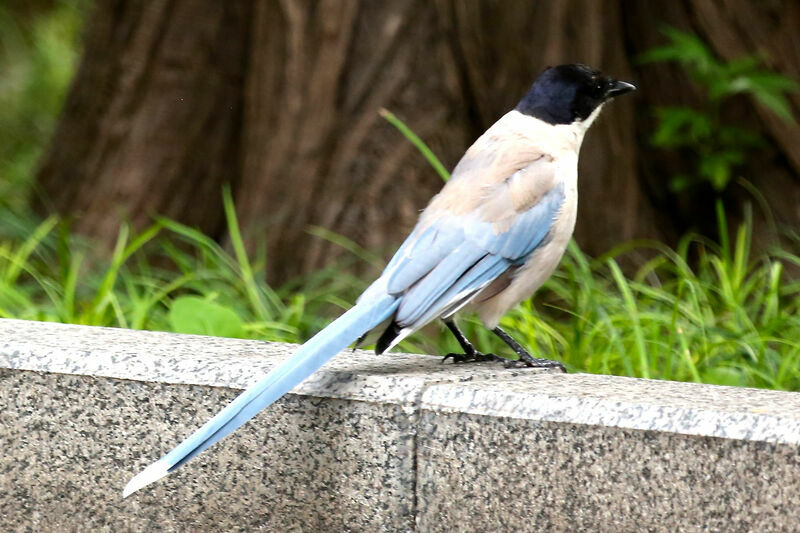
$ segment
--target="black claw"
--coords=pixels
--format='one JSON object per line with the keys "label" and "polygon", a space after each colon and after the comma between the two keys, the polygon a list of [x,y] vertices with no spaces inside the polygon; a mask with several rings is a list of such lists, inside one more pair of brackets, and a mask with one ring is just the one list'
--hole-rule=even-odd
{"label": "black claw", "polygon": [[453,363],[461,363],[467,361],[467,354],[452,353],[448,353],[443,357],[441,362],[443,363],[449,359],[453,359]]}
{"label": "black claw", "polygon": [[519,361],[529,368],[537,368],[558,369],[565,373],[567,373],[565,366],[561,362],[552,360],[539,358],[534,358],[529,356],[527,357],[520,357]]}
{"label": "black claw", "polygon": [[485,362],[505,362],[509,361],[492,353],[486,354],[474,350],[472,353],[448,353],[443,357],[442,362],[446,361],[448,359],[453,359],[454,363]]}

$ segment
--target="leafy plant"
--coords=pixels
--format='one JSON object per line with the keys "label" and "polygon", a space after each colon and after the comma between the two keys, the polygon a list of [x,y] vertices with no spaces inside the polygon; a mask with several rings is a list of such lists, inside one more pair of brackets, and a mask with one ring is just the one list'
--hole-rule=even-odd
{"label": "leafy plant", "polygon": [[663,31],[670,43],[651,50],[639,57],[642,62],[678,62],[705,93],[705,105],[701,110],[682,106],[662,107],[656,110],[658,126],[651,139],[655,146],[672,149],[680,148],[693,152],[696,160],[694,175],[673,176],[670,186],[673,190],[680,191],[702,182],[709,182],[717,192],[724,190],[732,178],[736,168],[743,163],[748,152],[763,145],[765,141],[758,133],[724,122],[721,117],[723,108],[730,98],[740,94],[749,95],[786,121],[794,121],[786,95],[798,91],[798,83],[785,76],[765,69],[759,56],[751,55],[728,61],[719,60],[698,37],[667,26]]}
{"label": "leafy plant", "polygon": [[[168,318],[172,331],[179,333],[207,335],[225,337],[245,337],[244,322],[235,311],[228,307],[215,303],[211,299],[190,295],[182,295],[173,301],[168,313]],[[213,293],[212,298],[218,296]]]}
{"label": "leafy plant", "polygon": [[[503,326],[541,355],[561,359],[573,371],[800,390],[800,282],[785,277],[786,265],[800,266],[800,256],[785,249],[754,257],[750,249],[752,223],[747,219],[731,242],[725,238],[718,244],[696,235],[686,236],[675,250],[655,241],[628,243],[597,259],[589,258],[572,242],[559,269],[536,296],[503,318]],[[167,218],[136,234],[123,225],[111,259],[96,259],[89,244],[70,234],[56,218],[49,218],[30,230],[25,240],[0,239],[0,317],[16,318],[230,336],[301,343],[349,306],[366,283],[338,265],[276,288],[264,282],[264,254],[230,253],[204,234]],[[402,349],[422,353],[446,353],[459,349],[451,335],[434,325],[401,344]],[[483,350],[509,356],[508,350],[473,317],[464,318],[465,331]],[[622,254],[649,251],[653,257],[632,276],[625,275],[617,264]],[[342,242],[357,258],[374,259],[351,242]],[[721,235],[729,235],[722,207],[717,208]],[[230,225],[235,219],[232,201],[227,193],[224,197]],[[688,258],[700,257],[693,265]]]}
{"label": "leafy plant", "polygon": [[111,258],[96,257],[91,244],[69,234],[68,229],[53,216],[26,231],[29,236],[21,240],[0,238],[0,317],[159,330],[293,342],[300,342],[324,326],[327,317],[340,311],[365,286],[359,279],[346,275],[335,265],[300,282],[296,281],[275,289],[265,282],[265,259],[263,255],[249,256],[245,253],[230,194],[226,189],[223,198],[229,226],[233,255],[197,230],[168,219],[160,219],[149,228],[134,234],[127,225],[122,225]]}

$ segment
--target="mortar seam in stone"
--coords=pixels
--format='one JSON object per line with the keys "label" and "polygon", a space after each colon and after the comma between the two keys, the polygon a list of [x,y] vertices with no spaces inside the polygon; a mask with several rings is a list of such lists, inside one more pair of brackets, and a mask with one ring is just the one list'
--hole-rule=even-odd
{"label": "mortar seam in stone", "polygon": [[432,384],[425,381],[416,393],[413,404],[413,421],[412,425],[413,429],[412,446],[412,486],[411,490],[412,498],[412,531],[418,531],[417,525],[419,516],[418,512],[419,506],[419,495],[418,491],[419,485],[419,442],[421,421],[422,399],[426,390]]}

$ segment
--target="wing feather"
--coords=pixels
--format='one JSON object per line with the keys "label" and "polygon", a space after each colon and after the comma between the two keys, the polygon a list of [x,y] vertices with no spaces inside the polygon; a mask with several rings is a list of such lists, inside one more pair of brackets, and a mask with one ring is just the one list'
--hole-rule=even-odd
{"label": "wing feather", "polygon": [[504,273],[525,261],[530,254],[545,241],[564,200],[565,194],[563,186],[555,177],[556,166],[552,157],[532,148],[520,150],[518,145],[500,145],[499,136],[489,134],[491,129],[470,149],[456,168],[451,179],[423,212],[418,225],[387,266],[382,277],[391,294],[403,294],[394,320],[401,328],[416,329],[438,316],[453,312]]}

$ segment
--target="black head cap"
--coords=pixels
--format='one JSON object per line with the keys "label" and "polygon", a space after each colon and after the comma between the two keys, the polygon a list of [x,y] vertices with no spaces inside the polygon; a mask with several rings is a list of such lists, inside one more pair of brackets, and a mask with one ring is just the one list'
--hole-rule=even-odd
{"label": "black head cap", "polygon": [[520,112],[537,118],[551,124],[569,124],[587,119],[594,110],[613,97],[635,90],[634,85],[605,76],[596,70],[582,64],[569,64],[547,68],[536,80],[515,109]]}

